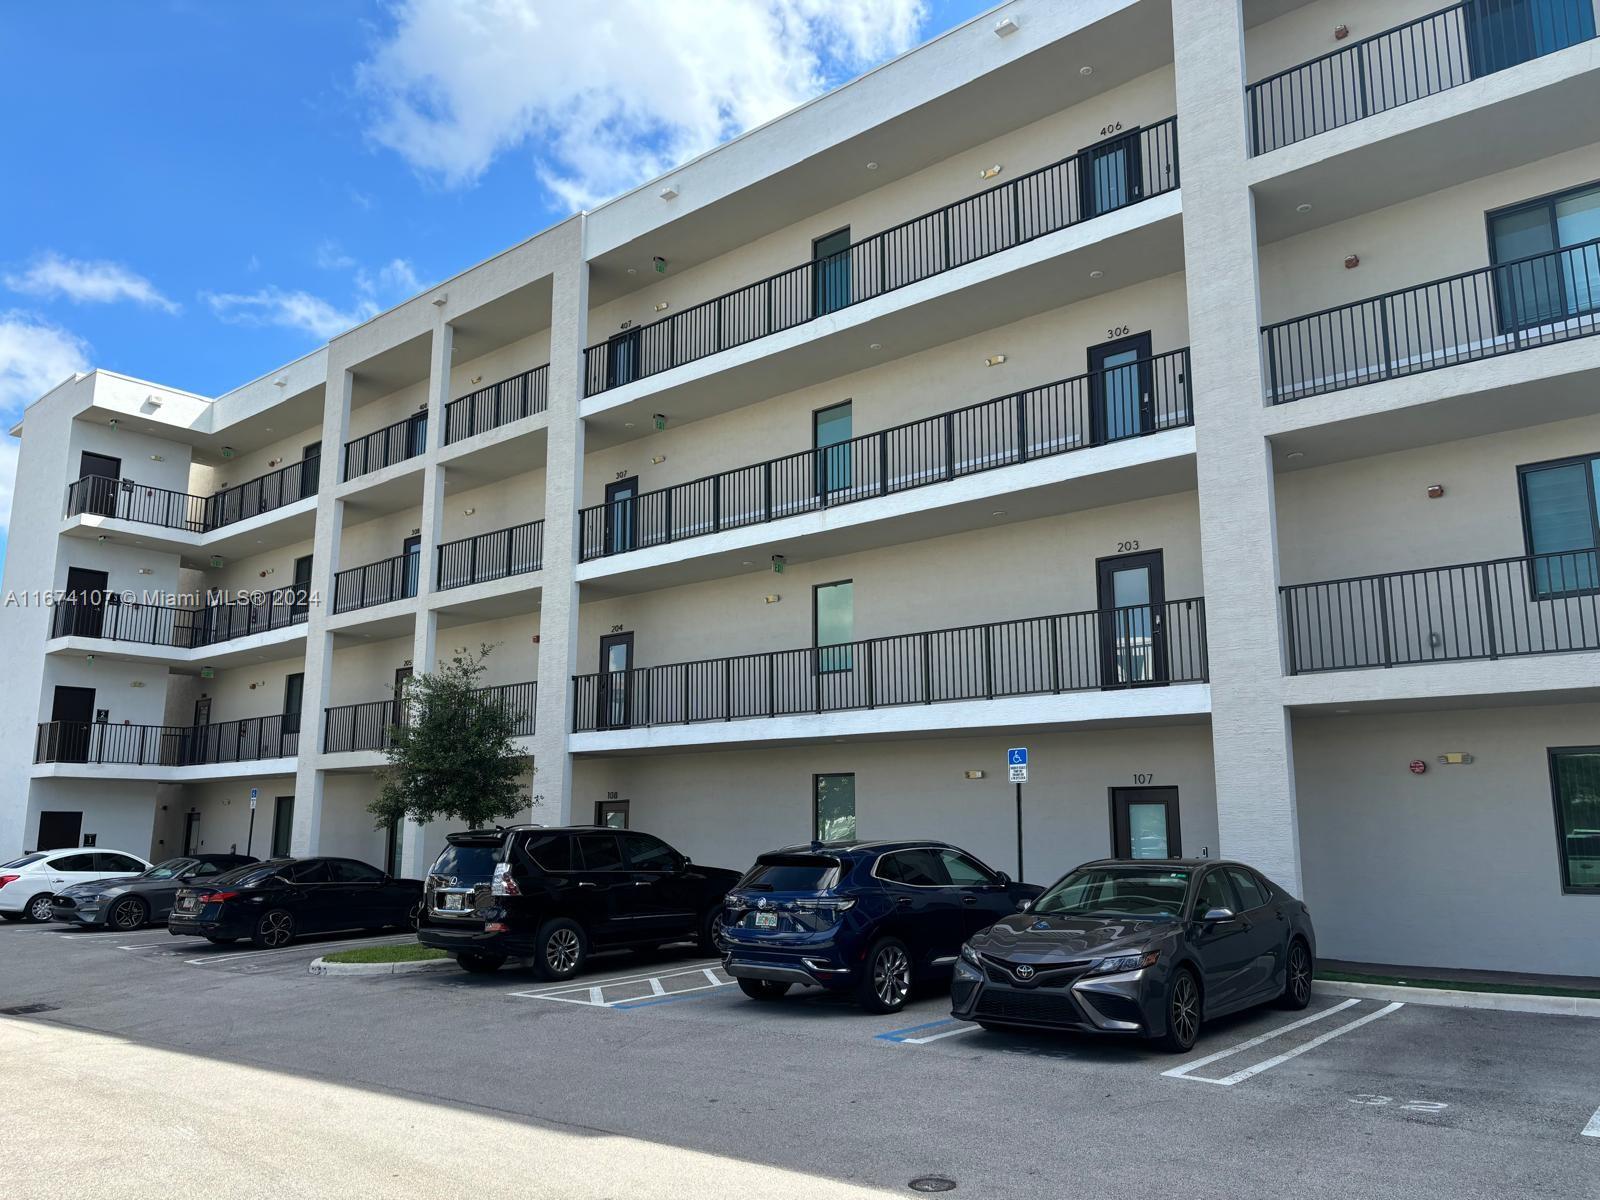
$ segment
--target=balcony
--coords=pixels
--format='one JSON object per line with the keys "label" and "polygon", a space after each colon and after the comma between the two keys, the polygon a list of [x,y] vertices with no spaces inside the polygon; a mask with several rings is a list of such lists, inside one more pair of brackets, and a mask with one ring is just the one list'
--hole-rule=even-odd
{"label": "balcony", "polygon": [[816,259],[656,321],[624,331],[585,351],[585,397],[593,395],[800,325],[1068,227],[1173,190],[1179,186],[1176,117],[1155,125],[1123,134],[1019,178],[865,238],[828,257]]}
{"label": "balcony", "polygon": [[1260,155],[1596,37],[1594,0],[1550,0],[1536,4],[1485,5],[1479,0],[1466,0],[1265,78],[1247,87],[1253,154]]}
{"label": "balcony", "polygon": [[1290,674],[1297,674],[1552,654],[1600,649],[1600,560],[1593,550],[1513,558],[1282,587]]}
{"label": "balcony", "polygon": [[317,493],[320,456],[313,456],[209,496],[201,496],[120,479],[89,475],[68,485],[64,516],[92,515],[196,533],[207,533],[285,506]]}
{"label": "balcony", "polygon": [[548,363],[452,401],[444,409],[444,445],[449,445],[477,434],[548,410]]}
{"label": "balcony", "polygon": [[281,590],[268,599],[216,603],[196,608],[127,601],[112,593],[80,599],[69,595],[55,607],[50,636],[104,639],[184,649],[210,646],[256,634],[304,624],[308,619],[309,599]]}
{"label": "balcony", "polygon": [[1138,688],[1207,680],[1203,599],[1195,598],[1145,606],[1091,611],[899,635],[838,644],[697,661],[574,677],[574,733],[741,720],[1095,690]]}
{"label": "balcony", "polygon": [[427,412],[413,415],[374,432],[347,442],[344,447],[343,480],[347,482],[358,477],[421,455],[427,450]]}
{"label": "balcony", "polygon": [[1596,240],[1475,270],[1266,326],[1262,333],[1269,402],[1276,404],[1600,334],[1600,239]]}
{"label": "balcony", "polygon": [[417,553],[406,553],[372,563],[337,572],[334,581],[333,613],[338,614],[414,597],[417,593],[420,557]]}
{"label": "balcony", "polygon": [[995,469],[1191,424],[1188,348],[1074,377],[844,441],[580,511],[580,562],[857,502]]}
{"label": "balcony", "polygon": [[[392,730],[406,720],[403,702],[398,700],[383,700],[329,708],[325,710],[323,753],[386,750],[392,743]],[[534,730],[536,715],[536,682],[531,681],[477,689],[486,702],[508,712],[513,720],[512,737],[531,736]]]}
{"label": "balcony", "polygon": [[435,589],[444,590],[540,571],[542,564],[543,538],[543,521],[539,520],[442,544],[436,548],[436,566]]}
{"label": "balcony", "polygon": [[43,722],[38,725],[33,763],[64,763],[178,767],[246,762],[295,756],[298,751],[300,714],[293,713],[190,726],[141,725],[61,721]]}

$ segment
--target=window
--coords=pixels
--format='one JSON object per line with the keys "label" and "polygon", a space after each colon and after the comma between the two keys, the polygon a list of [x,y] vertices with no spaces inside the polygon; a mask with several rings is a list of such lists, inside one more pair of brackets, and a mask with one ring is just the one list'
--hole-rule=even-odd
{"label": "window", "polygon": [[1238,868],[1229,868],[1227,873],[1239,898],[1242,911],[1249,911],[1263,906],[1269,902],[1270,897],[1251,872]]}
{"label": "window", "polygon": [[837,885],[842,865],[837,859],[821,857],[764,855],[739,883],[739,888],[763,891],[824,891]]}
{"label": "window", "polygon": [[103,869],[95,863],[96,856],[92,854],[76,854],[52,860],[49,865],[53,869],[65,872],[91,872]]}
{"label": "window", "polygon": [[1530,581],[1534,596],[1541,600],[1600,588],[1600,572],[1597,568],[1596,549],[1600,544],[1600,454],[1586,457],[1521,467],[1519,474],[1527,550],[1534,557]]}
{"label": "window", "polygon": [[678,853],[658,839],[638,833],[621,834],[628,860],[633,869],[641,871],[675,871],[679,861]]}
{"label": "window", "polygon": [[816,457],[817,489],[821,495],[851,487],[852,478],[852,402],[848,400],[840,404],[813,412],[813,440]]}
{"label": "window", "polygon": [[221,868],[215,863],[207,861],[198,862],[188,873],[186,877],[198,878],[211,876],[219,873]]}
{"label": "window", "polygon": [[950,882],[956,886],[967,887],[992,885],[998,883],[997,877],[985,867],[968,856],[957,851],[940,850],[939,857]]}
{"label": "window", "polygon": [[382,882],[384,876],[382,872],[371,866],[352,860],[336,859],[330,861],[329,865],[333,881],[337,883],[357,883],[366,884]]}
{"label": "window", "polygon": [[1191,876],[1187,870],[1170,870],[1130,866],[1078,868],[1045,891],[1034,904],[1032,911],[1039,914],[1081,915],[1090,913],[1141,917],[1172,917],[1179,913]]}
{"label": "window", "polygon": [[580,834],[576,838],[584,869],[591,871],[604,871],[621,870],[624,866],[616,835],[598,834]]}
{"label": "window", "polygon": [[850,671],[853,663],[853,581],[846,580],[814,587],[814,642],[817,649],[817,668],[819,673]]}
{"label": "window", "polygon": [[813,298],[815,315],[822,315],[847,306],[852,302],[851,274],[850,229],[846,227],[813,241]]}
{"label": "window", "polygon": [[1596,311],[1600,306],[1600,217],[1600,183],[1563,192],[1488,214],[1491,262],[1502,267],[1494,273],[1501,326],[1507,332]]}
{"label": "window", "polygon": [[[539,868],[548,873],[566,872],[574,869],[572,838],[564,834],[543,834],[529,837],[523,844],[523,851]],[[493,869],[491,865],[486,875],[492,874]]]}
{"label": "window", "polygon": [[318,884],[331,882],[332,876],[328,863],[324,860],[313,860],[291,865],[278,872],[294,884]]}
{"label": "window", "polygon": [[142,863],[126,855],[103,852],[95,855],[95,865],[93,869],[111,872],[131,872],[143,873],[146,869]]}
{"label": "window", "polygon": [[1549,752],[1563,890],[1571,892],[1600,892],[1600,746],[1554,749]]}
{"label": "window", "polygon": [[874,872],[882,880],[913,886],[931,887],[948,885],[950,881],[938,856],[931,849],[913,849],[890,853],[880,859]]}
{"label": "window", "polygon": [[819,774],[814,777],[814,827],[817,840],[825,842],[850,841],[856,837],[856,814],[855,777],[853,773]]}
{"label": "window", "polygon": [[1235,912],[1240,909],[1222,870],[1211,870],[1203,877],[1198,887],[1194,909],[1194,916],[1199,917],[1214,909],[1224,909]]}
{"label": "window", "polygon": [[629,820],[630,800],[606,800],[595,803],[595,824],[603,827],[622,830],[628,828]]}
{"label": "window", "polygon": [[1473,77],[1489,74],[1556,51],[1595,36],[1595,22],[1590,0],[1473,0],[1462,6],[1468,55]]}

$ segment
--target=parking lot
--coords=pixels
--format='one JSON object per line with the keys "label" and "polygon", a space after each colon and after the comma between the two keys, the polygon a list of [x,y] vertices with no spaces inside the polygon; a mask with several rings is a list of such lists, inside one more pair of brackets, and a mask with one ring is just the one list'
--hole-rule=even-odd
{"label": "parking lot", "polygon": [[1193,1053],[1174,1057],[1137,1042],[991,1033],[949,1018],[947,998],[927,993],[893,1016],[865,1016],[843,999],[801,989],[776,1004],[747,1000],[711,959],[690,950],[596,956],[589,972],[565,984],[544,984],[524,969],[477,977],[455,969],[378,977],[314,977],[307,967],[328,949],[404,938],[314,939],[272,952],[171,937],[163,928],[130,934],[73,931],[56,925],[0,928],[0,1009],[35,1009],[7,1020],[56,1023],[309,1079],[334,1080],[453,1108],[473,1106],[530,1122],[613,1134],[905,1193],[912,1178],[952,1178],[958,1193],[988,1197],[1058,1195],[1063,1181],[1113,1195],[1144,1193],[1152,1183],[1242,1195],[1419,1196],[1594,1195],[1600,1171],[1600,1022],[1583,1018],[1452,1009],[1339,995],[1321,988],[1305,1013],[1264,1009],[1209,1024]]}

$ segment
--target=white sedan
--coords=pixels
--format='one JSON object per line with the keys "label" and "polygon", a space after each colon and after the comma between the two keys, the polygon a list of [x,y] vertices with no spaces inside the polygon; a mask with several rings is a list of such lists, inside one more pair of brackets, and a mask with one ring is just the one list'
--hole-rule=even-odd
{"label": "white sedan", "polygon": [[152,866],[143,858],[120,851],[78,848],[33,852],[0,866],[0,917],[8,921],[46,921],[52,917],[51,896],[68,886],[98,879],[139,875]]}

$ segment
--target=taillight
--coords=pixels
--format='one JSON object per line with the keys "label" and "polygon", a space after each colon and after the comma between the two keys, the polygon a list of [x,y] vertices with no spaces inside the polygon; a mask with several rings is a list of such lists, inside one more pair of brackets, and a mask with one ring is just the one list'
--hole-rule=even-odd
{"label": "taillight", "polygon": [[491,894],[499,896],[518,896],[522,894],[511,872],[511,864],[502,862],[496,865],[491,885]]}
{"label": "taillight", "polygon": [[0,887],[6,886],[22,877],[17,874],[0,875]]}
{"label": "taillight", "polygon": [[202,894],[200,898],[201,904],[220,903],[237,897],[239,893],[235,891],[217,891]]}

